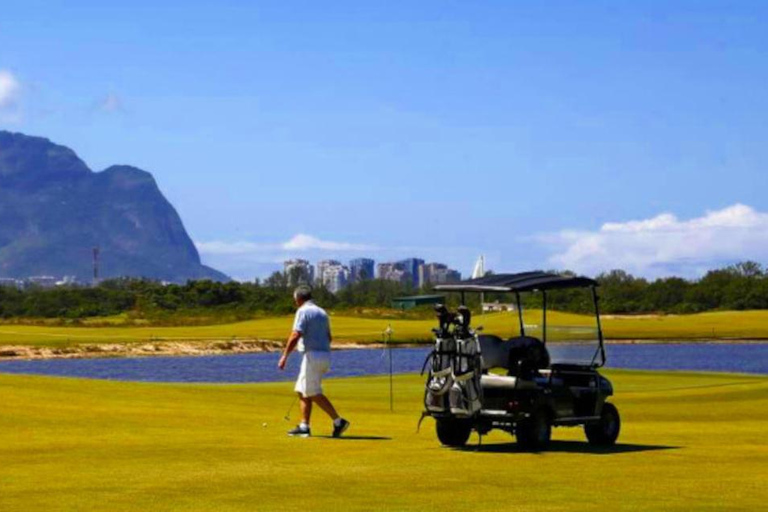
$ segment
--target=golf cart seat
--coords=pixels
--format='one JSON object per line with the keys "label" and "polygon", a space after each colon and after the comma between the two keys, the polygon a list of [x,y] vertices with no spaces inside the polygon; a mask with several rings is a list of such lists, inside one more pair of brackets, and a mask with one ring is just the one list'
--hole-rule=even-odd
{"label": "golf cart seat", "polygon": [[521,377],[525,379],[531,379],[541,370],[549,367],[550,359],[548,352],[545,346],[539,339],[528,336],[514,337],[506,340],[494,335],[482,335],[478,337],[480,345],[484,371],[494,368],[501,368],[506,369],[509,377]]}
{"label": "golf cart seat", "polygon": [[533,381],[510,376],[506,376],[491,374],[485,374],[481,376],[481,386],[483,390],[498,389],[508,390],[517,389],[537,389],[537,384]]}

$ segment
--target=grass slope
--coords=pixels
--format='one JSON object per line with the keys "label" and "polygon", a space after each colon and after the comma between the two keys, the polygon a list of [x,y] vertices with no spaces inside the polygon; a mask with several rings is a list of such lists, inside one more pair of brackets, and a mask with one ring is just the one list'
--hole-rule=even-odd
{"label": "grass slope", "polygon": [[[29,345],[62,346],[86,343],[144,342],[154,340],[200,340],[246,338],[281,340],[285,338],[292,324],[292,317],[284,316],[220,325],[169,327],[127,327],[123,326],[95,327],[36,326],[6,324],[0,325],[0,345]],[[606,317],[603,323],[605,335],[611,339],[663,339],[768,338],[768,311],[746,311],[742,312],[718,312],[676,316]],[[432,320],[394,320],[333,316],[332,321],[335,339],[341,341],[380,341],[382,332],[390,323],[394,330],[394,341],[407,342],[428,340],[436,323]],[[509,313],[495,313],[475,317],[475,324],[484,326],[487,332],[509,336],[517,333],[517,317]],[[594,317],[556,312],[549,312],[549,325],[594,326]],[[526,323],[535,324],[540,322],[540,312],[532,311],[526,315]]]}
{"label": "grass slope", "polygon": [[553,451],[537,454],[519,453],[509,435],[497,432],[485,438],[482,446],[461,451],[439,447],[429,419],[416,434],[423,380],[415,376],[396,376],[396,413],[388,412],[387,378],[329,379],[326,389],[353,424],[347,439],[337,440],[319,437],[330,432],[329,422],[318,414],[313,427],[315,439],[288,439],[284,433],[289,424],[281,419],[292,399],[290,383],[242,385],[166,385],[0,375],[0,462],[0,510],[5,512],[37,510],[184,511],[321,510],[452,510],[461,505],[483,510],[756,510],[765,506],[768,459],[768,377],[740,375],[611,371],[624,424],[619,446],[608,452],[589,448],[580,429],[555,429]]}

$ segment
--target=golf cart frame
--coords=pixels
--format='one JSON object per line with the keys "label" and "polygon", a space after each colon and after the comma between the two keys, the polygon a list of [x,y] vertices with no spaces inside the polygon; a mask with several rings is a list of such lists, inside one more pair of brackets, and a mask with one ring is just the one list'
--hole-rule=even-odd
{"label": "golf cart frame", "polygon": [[[436,290],[461,293],[461,304],[456,313],[448,312],[444,306],[436,307],[441,328],[435,330],[437,347],[428,357],[433,363],[427,380],[424,415],[435,418],[438,438],[444,445],[457,447],[465,444],[473,430],[482,436],[493,429],[500,429],[515,435],[521,448],[527,450],[543,450],[550,444],[552,426],[583,426],[589,443],[596,445],[614,445],[619,433],[620,420],[617,408],[606,401],[613,393],[611,382],[598,372],[606,360],[596,281],[585,277],[556,275],[542,272],[527,272],[517,274],[499,274],[461,282],[435,286]],[[547,293],[551,290],[581,288],[590,290],[594,308],[597,339],[594,353],[589,361],[551,363],[547,346]],[[514,295],[518,315],[520,335],[506,340],[494,335],[479,334],[482,328],[473,329],[470,325],[471,314],[465,304],[466,293],[509,293]],[[523,314],[522,295],[528,293],[542,293],[542,339],[527,336]],[[447,380],[440,393],[449,385],[452,393],[449,405],[435,406],[437,383],[443,384]],[[463,394],[465,400],[475,400],[474,406],[454,406]],[[454,337],[457,350],[450,356],[451,344],[444,341]],[[440,363],[451,359],[451,370],[440,368]],[[470,368],[474,368],[476,382],[466,377]],[[491,369],[505,369],[507,374],[490,373]],[[463,350],[461,346],[476,346],[476,352]],[[449,374],[441,380],[435,377]],[[468,383],[477,382],[473,389]]]}

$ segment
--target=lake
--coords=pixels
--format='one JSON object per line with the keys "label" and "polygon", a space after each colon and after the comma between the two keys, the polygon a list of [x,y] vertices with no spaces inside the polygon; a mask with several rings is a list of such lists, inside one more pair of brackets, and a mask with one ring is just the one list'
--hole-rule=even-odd
{"label": "lake", "polygon": [[[236,383],[294,380],[297,374],[300,359],[297,354],[292,355],[285,373],[276,369],[279,353],[254,353],[245,354],[192,357],[163,357],[96,359],[66,359],[15,361],[0,361],[0,372],[134,381]],[[607,367],[649,370],[687,370],[768,374],[768,343],[705,344],[701,343],[663,344],[623,344],[607,346],[608,360]],[[388,373],[388,352],[380,349],[334,350],[332,357],[332,370],[328,377],[375,375]],[[394,373],[411,373],[419,371],[430,348],[399,348],[392,351]]]}

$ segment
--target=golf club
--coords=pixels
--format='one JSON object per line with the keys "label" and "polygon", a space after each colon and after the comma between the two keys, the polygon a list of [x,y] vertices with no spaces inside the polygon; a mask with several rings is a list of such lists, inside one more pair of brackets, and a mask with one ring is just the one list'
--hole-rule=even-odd
{"label": "golf club", "polygon": [[285,422],[286,421],[290,421],[290,415],[292,411],[293,408],[298,400],[298,396],[295,396],[290,406],[284,417]]}

